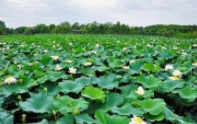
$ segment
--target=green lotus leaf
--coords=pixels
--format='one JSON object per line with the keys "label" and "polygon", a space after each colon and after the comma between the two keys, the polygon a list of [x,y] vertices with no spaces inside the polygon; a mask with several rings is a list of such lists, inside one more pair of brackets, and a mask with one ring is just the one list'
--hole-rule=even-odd
{"label": "green lotus leaf", "polygon": [[181,96],[180,97],[184,99],[188,102],[193,102],[197,97],[197,89],[190,86],[186,86],[180,89],[177,89],[171,92],[176,93],[177,93]]}
{"label": "green lotus leaf", "polygon": [[130,92],[135,90],[139,87],[137,85],[131,84],[130,85],[122,86],[123,87],[119,87],[117,88],[121,89],[121,95],[126,96],[130,94]]}
{"label": "green lotus leaf", "polygon": [[48,56],[45,56],[41,58],[40,63],[41,65],[45,66],[51,64],[53,62],[52,58]]}
{"label": "green lotus leaf", "polygon": [[114,107],[110,110],[114,113],[117,113],[119,115],[125,115],[130,116],[131,115],[142,116],[144,113],[144,111],[142,107],[138,107],[136,108],[130,104],[128,103],[123,106],[119,107]]}
{"label": "green lotus leaf", "polygon": [[73,99],[68,96],[64,95],[65,96],[57,97],[55,98],[53,102],[55,109],[55,110],[60,112],[65,115],[67,115],[68,113],[79,114],[74,112],[77,111],[81,112],[87,109],[88,108],[88,104],[90,103],[86,102],[83,98],[75,99]]}
{"label": "green lotus leaf", "polygon": [[49,77],[49,80],[53,81],[53,82],[59,79],[67,79],[70,77],[63,72],[54,72],[50,71],[52,72],[47,72],[47,76]]}
{"label": "green lotus leaf", "polygon": [[109,90],[114,88],[117,87],[118,87],[118,83],[115,79],[115,76],[113,75],[107,75],[97,78],[93,78],[93,80],[92,81],[100,86],[100,87],[105,88]]}
{"label": "green lotus leaf", "polygon": [[162,51],[158,53],[159,58],[165,59],[166,60],[172,58],[173,56],[170,52],[166,51]]}
{"label": "green lotus leaf", "polygon": [[18,83],[22,88],[27,90],[31,87],[35,85],[35,83],[33,83],[34,81],[35,80],[31,79],[28,77],[24,75],[22,75],[20,76],[21,82],[18,82]]}
{"label": "green lotus leaf", "polygon": [[146,71],[153,71],[154,73],[155,67],[153,63],[146,63],[145,65],[144,63],[143,69]]}
{"label": "green lotus leaf", "polygon": [[95,123],[95,120],[91,118],[88,114],[78,114],[80,115],[75,115],[74,117],[77,123],[78,124],[85,124],[83,123],[90,124]]}
{"label": "green lotus leaf", "polygon": [[173,122],[179,119],[179,116],[175,114],[170,110],[169,110],[166,106],[164,110],[165,118],[165,119]]}
{"label": "green lotus leaf", "polygon": [[187,70],[188,68],[188,70],[192,68],[192,62],[190,61],[186,61],[180,66],[182,67],[186,67]]}
{"label": "green lotus leaf", "polygon": [[84,85],[81,83],[76,83],[75,81],[67,80],[68,81],[63,81],[58,84],[58,88],[60,92],[61,91],[65,93],[66,94],[70,92],[77,93],[79,93],[83,87]]}
{"label": "green lotus leaf", "polygon": [[117,93],[113,93],[111,92],[107,94],[106,98],[105,105],[113,107],[118,105],[122,103],[124,101],[123,97],[119,94]]}
{"label": "green lotus leaf", "polygon": [[16,65],[10,65],[7,70],[8,73],[13,76],[19,77],[20,75],[24,75],[24,71],[23,70],[19,70],[18,66]]}
{"label": "green lotus leaf", "polygon": [[82,96],[85,97],[89,98],[93,100],[100,100],[103,104],[105,102],[105,98],[106,96],[104,91],[99,88],[96,88],[92,86],[87,86],[89,87],[84,88],[81,93]]}
{"label": "green lotus leaf", "polygon": [[35,113],[42,113],[46,112],[51,113],[53,109],[53,103],[52,105],[53,99],[53,97],[48,94],[44,92],[40,92],[38,93],[30,93],[30,98],[25,101],[26,102],[22,102],[20,101],[19,103],[21,107],[23,110],[28,112],[31,111]]}
{"label": "green lotus leaf", "polygon": [[162,89],[163,87],[162,92],[170,92],[174,90],[174,89],[181,88],[185,85],[185,82],[181,81],[167,80],[163,82],[163,84]]}
{"label": "green lotus leaf", "polygon": [[18,81],[18,83],[9,85],[4,85],[0,90],[1,92],[2,90],[2,94],[6,96],[4,97],[7,97],[12,94],[23,93],[27,91],[21,87],[23,86],[21,84],[20,85]]}
{"label": "green lotus leaf", "polygon": [[119,60],[114,57],[109,57],[107,60],[108,63],[111,68],[120,67],[124,64],[123,62]]}
{"label": "green lotus leaf", "polygon": [[157,55],[157,51],[156,53],[155,49],[151,48],[147,48],[146,50],[146,54],[148,54],[150,56],[156,56]]}
{"label": "green lotus leaf", "polygon": [[14,74],[18,72],[19,72],[19,70],[18,66],[13,64],[14,65],[11,65],[9,66],[7,71],[8,71],[9,74]]}
{"label": "green lotus leaf", "polygon": [[[58,87],[56,83],[46,82],[48,83],[41,84],[40,87],[40,91],[44,91],[48,93],[49,95],[54,96],[59,92],[58,89]],[[43,89],[47,88],[47,91],[46,91]]]}
{"label": "green lotus leaf", "polygon": [[82,72],[84,75],[89,76],[90,76],[90,77],[95,75],[93,70],[89,67],[83,67]]}
{"label": "green lotus leaf", "polygon": [[73,47],[72,52],[76,54],[80,54],[83,53],[83,48],[80,46],[74,48]]}
{"label": "green lotus leaf", "polygon": [[36,67],[38,68],[34,69],[34,71],[33,71],[35,75],[35,78],[40,78],[44,76],[46,74],[44,73],[42,68]]}
{"label": "green lotus leaf", "polygon": [[160,65],[156,64],[154,67],[156,68],[154,68],[156,72],[161,72],[162,71],[162,67],[161,69]]}
{"label": "green lotus leaf", "polygon": [[74,120],[73,115],[67,114],[69,115],[66,115],[57,120],[56,124],[74,124]]}
{"label": "green lotus leaf", "polygon": [[50,78],[48,76],[44,76],[44,77],[37,79],[36,82],[38,82],[40,84],[44,83]]}
{"label": "green lotus leaf", "polygon": [[0,67],[5,67],[9,65],[10,63],[11,62],[4,59],[1,59],[0,63]]}
{"label": "green lotus leaf", "polygon": [[131,121],[130,120],[129,118],[116,115],[114,115],[110,116],[110,115],[101,110],[100,111],[96,111],[95,115],[96,121],[97,123],[95,124],[127,124]]}
{"label": "green lotus leaf", "polygon": [[8,68],[8,66],[4,67],[6,68],[0,70],[0,76],[1,76],[6,73],[6,72]]}
{"label": "green lotus leaf", "polygon": [[0,98],[0,108],[4,102],[4,99],[1,95]]}
{"label": "green lotus leaf", "polygon": [[108,69],[107,66],[99,66],[101,67],[97,67],[94,69],[100,72],[104,72]]}
{"label": "green lotus leaf", "polygon": [[82,77],[78,78],[74,81],[76,81],[76,83],[80,84],[78,83],[83,84],[83,86],[87,86],[92,84],[91,79],[88,77],[80,76]]}
{"label": "green lotus leaf", "polygon": [[129,74],[136,74],[140,72],[143,67],[143,62],[141,61],[137,61],[131,64],[130,65],[129,72],[128,70]]}
{"label": "green lotus leaf", "polygon": [[0,119],[0,123],[3,124],[13,124],[14,122],[14,118],[12,114],[8,113],[4,110],[1,108],[0,109],[0,116],[1,114]]}
{"label": "green lotus leaf", "polygon": [[157,115],[146,114],[142,116],[152,122],[158,121],[162,121],[164,119],[164,115],[165,114],[161,113]]}
{"label": "green lotus leaf", "polygon": [[138,82],[140,82],[143,86],[144,88],[148,88],[154,91],[155,90],[159,88],[162,84],[162,82],[159,78],[155,78],[154,75],[149,75],[151,76],[146,77],[143,75],[142,75],[138,77]]}
{"label": "green lotus leaf", "polygon": [[163,99],[147,99],[140,101],[140,103],[145,112],[147,112],[151,114],[152,115],[157,115],[161,113],[165,108],[166,104]]}

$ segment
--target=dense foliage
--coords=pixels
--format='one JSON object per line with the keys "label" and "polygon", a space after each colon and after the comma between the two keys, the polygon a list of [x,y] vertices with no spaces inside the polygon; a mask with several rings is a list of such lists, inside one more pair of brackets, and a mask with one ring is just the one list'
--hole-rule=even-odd
{"label": "dense foliage", "polygon": [[5,33],[6,31],[6,27],[4,22],[0,20],[0,35]]}
{"label": "dense foliage", "polygon": [[0,122],[4,124],[19,123],[56,124],[127,124],[135,122],[144,123],[142,122],[162,124],[179,123],[188,124],[197,123],[197,98],[197,40],[176,39],[160,37],[140,36],[95,35],[31,35],[23,36],[9,35],[7,36],[0,36],[0,113]]}
{"label": "dense foliage", "polygon": [[[48,25],[43,24],[39,24],[33,27],[26,27],[24,26],[13,29],[9,28],[6,28],[6,30],[3,30],[8,34],[43,34],[47,33],[54,34],[65,34],[72,33],[71,30],[76,29],[81,30],[83,34],[127,34],[150,35],[155,35],[169,37],[171,36],[178,37],[197,38],[197,25],[163,25],[161,24],[143,27],[133,27],[126,24],[122,24],[119,22],[115,23],[115,24],[110,22],[104,23],[99,23],[95,21],[94,22],[86,24],[80,24],[77,22],[73,23],[75,24],[71,24],[68,22],[62,22],[61,24],[57,25],[52,24]],[[1,31],[1,26],[0,29]]]}

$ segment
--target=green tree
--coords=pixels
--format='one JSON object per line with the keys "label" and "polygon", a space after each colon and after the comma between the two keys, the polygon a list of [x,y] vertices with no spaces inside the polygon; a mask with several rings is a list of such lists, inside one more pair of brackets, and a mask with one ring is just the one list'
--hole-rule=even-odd
{"label": "green tree", "polygon": [[0,35],[3,34],[7,33],[6,32],[6,26],[4,22],[0,20]]}

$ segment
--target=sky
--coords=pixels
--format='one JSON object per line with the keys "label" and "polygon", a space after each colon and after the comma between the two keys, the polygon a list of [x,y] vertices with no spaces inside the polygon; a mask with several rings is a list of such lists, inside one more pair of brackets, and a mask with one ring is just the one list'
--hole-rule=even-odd
{"label": "sky", "polygon": [[71,23],[78,22],[81,24],[86,24],[95,21],[102,23],[110,22],[115,23],[119,21],[122,23],[127,24],[131,26],[145,26],[157,24],[169,24],[190,25],[197,24],[197,0],[0,0],[0,20],[4,21],[7,27],[14,28],[22,26],[35,26],[38,24],[44,24],[48,25],[50,24],[54,24],[58,25],[62,22],[67,21]]}

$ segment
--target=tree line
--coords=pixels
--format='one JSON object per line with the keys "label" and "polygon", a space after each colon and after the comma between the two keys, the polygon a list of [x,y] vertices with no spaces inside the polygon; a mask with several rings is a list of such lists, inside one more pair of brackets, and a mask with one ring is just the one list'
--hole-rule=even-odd
{"label": "tree line", "polygon": [[35,26],[31,27],[22,26],[14,29],[12,28],[6,27],[5,23],[2,21],[0,21],[0,34],[44,34],[48,33],[53,34],[65,34],[72,33],[71,30],[75,29],[80,30],[84,34],[123,34],[128,35],[132,34],[143,35],[156,35],[169,37],[172,36],[184,37],[197,38],[197,25],[174,25],[176,24],[166,25],[160,24],[147,26],[143,27],[139,26],[133,27],[126,24],[123,24],[118,21],[117,23],[113,23],[109,22],[105,23],[99,23],[95,21],[91,23],[85,24],[80,24],[76,22],[72,24],[66,21],[61,23],[58,25],[53,24],[47,25],[43,24],[39,24]]}

